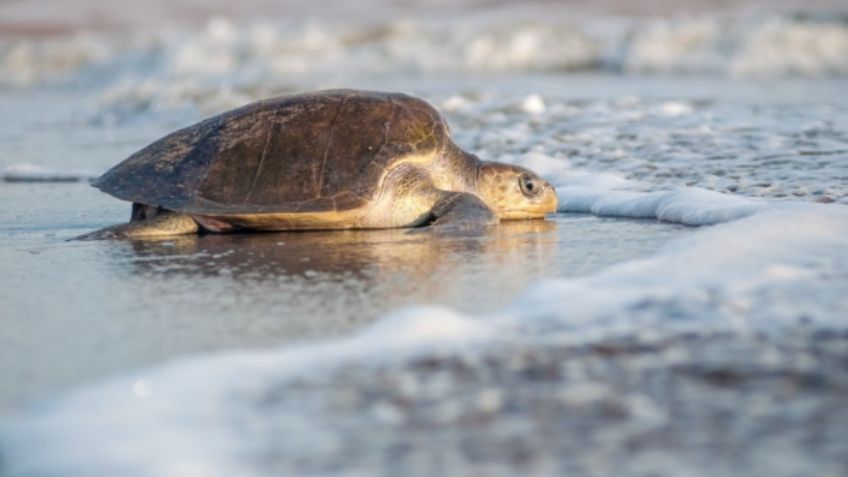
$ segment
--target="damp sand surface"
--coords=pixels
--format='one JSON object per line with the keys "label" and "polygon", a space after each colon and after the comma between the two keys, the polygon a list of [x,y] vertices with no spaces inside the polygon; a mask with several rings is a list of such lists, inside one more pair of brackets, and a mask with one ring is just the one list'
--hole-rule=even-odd
{"label": "damp sand surface", "polygon": [[[4,184],[0,189],[3,203],[13,205],[0,217],[0,259],[7,279],[0,295],[6,311],[0,316],[3,382],[0,388],[0,409],[7,411],[70,386],[182,356],[223,349],[271,347],[309,338],[334,336],[352,331],[396,308],[408,305],[441,305],[468,313],[493,311],[510,303],[521,290],[545,278],[586,275],[615,263],[653,253],[672,238],[686,233],[689,227],[646,220],[605,219],[583,214],[557,215],[548,220],[506,223],[479,237],[437,237],[398,230],[190,236],[166,240],[75,242],[65,241],[109,219],[95,219],[98,215],[124,219],[114,201],[82,183],[70,184]],[[74,211],[85,208],[89,220],[78,219]]]}

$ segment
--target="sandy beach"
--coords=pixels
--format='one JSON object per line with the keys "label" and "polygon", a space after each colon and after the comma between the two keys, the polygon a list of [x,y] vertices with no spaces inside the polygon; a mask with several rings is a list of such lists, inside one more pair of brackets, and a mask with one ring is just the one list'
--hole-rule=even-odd
{"label": "sandy beach", "polygon": [[[0,476],[178,476],[571,475],[577,476],[846,475],[848,379],[848,208],[848,11],[841,2],[389,2],[144,2],[0,1],[0,301]],[[188,236],[154,241],[68,241],[81,234],[129,219],[130,205],[91,188],[87,182],[166,133],[260,98],[339,87],[399,91],[422,97],[446,116],[454,142],[482,158],[528,167],[556,186],[560,207],[545,221],[504,223],[480,236],[434,237],[400,230]]]}

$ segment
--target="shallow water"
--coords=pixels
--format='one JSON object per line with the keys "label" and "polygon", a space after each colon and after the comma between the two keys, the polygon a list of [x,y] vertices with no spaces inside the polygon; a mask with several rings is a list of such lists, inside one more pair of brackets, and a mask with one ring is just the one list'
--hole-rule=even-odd
{"label": "shallow water", "polygon": [[[521,290],[544,278],[587,275],[624,260],[649,255],[676,236],[687,233],[688,227],[645,220],[613,220],[584,215],[558,215],[550,220],[508,223],[480,237],[437,238],[400,231],[283,233],[188,237],[166,240],[123,242],[66,242],[89,228],[105,225],[124,206],[83,184],[4,184],[0,186],[0,200],[11,206],[0,217],[0,262],[8,279],[0,294],[6,312],[0,319],[3,375],[8,377],[0,387],[0,409],[7,410],[71,385],[185,355],[222,349],[264,347],[349,332],[400,306],[419,304],[443,305],[465,312],[493,311],[509,304]],[[85,217],[67,216],[71,210],[85,210]],[[7,213],[26,208],[29,214]],[[113,220],[124,219],[125,210]]]}

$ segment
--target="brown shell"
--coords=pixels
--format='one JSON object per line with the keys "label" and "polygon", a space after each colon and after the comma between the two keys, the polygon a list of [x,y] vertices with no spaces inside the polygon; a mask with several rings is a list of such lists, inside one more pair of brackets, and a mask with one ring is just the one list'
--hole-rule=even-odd
{"label": "brown shell", "polygon": [[407,156],[431,153],[441,148],[447,137],[447,126],[437,111],[424,101],[404,94],[342,90],[334,90],[263,100],[219,115],[173,133],[145,147],[105,173],[92,185],[117,198],[178,211],[207,214],[238,214],[356,209],[367,204],[378,190],[387,168]]}

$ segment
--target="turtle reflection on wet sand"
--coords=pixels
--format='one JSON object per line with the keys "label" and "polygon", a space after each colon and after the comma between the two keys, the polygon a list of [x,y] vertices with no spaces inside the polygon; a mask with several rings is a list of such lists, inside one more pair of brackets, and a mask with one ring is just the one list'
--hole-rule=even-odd
{"label": "turtle reflection on wet sand", "polygon": [[440,114],[427,102],[404,94],[345,90],[331,90],[264,100],[227,112],[173,133],[140,150],[96,180],[94,186],[111,195],[133,203],[131,222],[87,234],[80,238],[137,238],[211,232],[397,228],[426,226],[438,231],[475,230],[505,220],[541,218],[557,209],[555,188],[532,172],[521,167],[482,160],[460,149],[450,139],[448,126]]}

